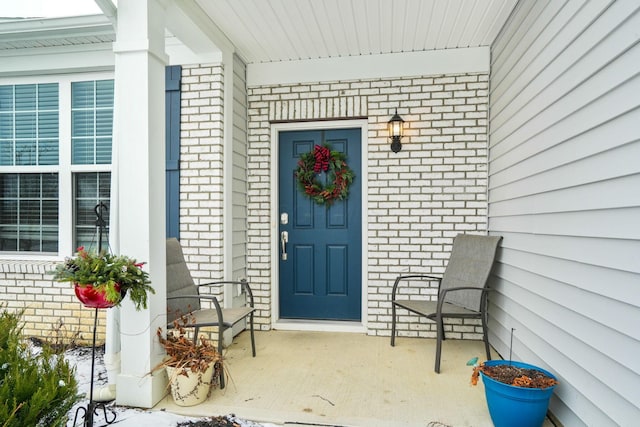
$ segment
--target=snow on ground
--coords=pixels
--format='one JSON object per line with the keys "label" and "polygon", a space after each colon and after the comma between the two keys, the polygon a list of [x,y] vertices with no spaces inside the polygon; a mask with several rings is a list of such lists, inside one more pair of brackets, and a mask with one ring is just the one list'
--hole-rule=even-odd
{"label": "snow on ground", "polygon": [[[196,422],[211,419],[187,417],[161,411],[150,411],[139,409],[116,406],[111,402],[106,405],[106,410],[98,409],[93,419],[95,426],[107,426],[106,420],[112,421],[113,427],[176,427],[179,423]],[[91,348],[85,347],[78,347],[65,352],[65,359],[69,361],[71,365],[75,366],[79,392],[85,396],[89,393],[91,381]],[[94,396],[96,391],[107,384],[107,376],[103,361],[103,349],[97,347],[96,352],[94,372]],[[67,427],[79,427],[84,425],[84,412],[89,402],[88,398],[83,398],[70,412]],[[273,424],[263,424],[228,416],[229,420],[234,422],[240,427],[278,427]],[[211,427],[217,425],[212,423]],[[114,413],[116,417],[113,421]],[[74,422],[77,413],[77,418]],[[79,412],[76,411],[81,408]]]}

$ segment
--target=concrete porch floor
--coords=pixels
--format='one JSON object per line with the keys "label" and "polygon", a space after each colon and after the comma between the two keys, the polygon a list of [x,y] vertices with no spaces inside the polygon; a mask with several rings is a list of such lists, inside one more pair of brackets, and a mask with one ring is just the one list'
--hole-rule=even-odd
{"label": "concrete porch floor", "polygon": [[409,426],[491,427],[492,423],[485,402],[483,385],[473,387],[469,384],[471,369],[465,363],[471,358],[477,356],[483,359],[483,344],[478,341],[448,340],[444,342],[440,375],[434,373],[435,339],[397,338],[395,347],[390,346],[388,337],[375,337],[352,333],[278,331],[256,332],[256,358],[251,357],[249,333],[245,331],[238,336],[226,351],[227,388],[214,390],[207,402],[193,407],[178,407],[169,395],[153,408],[190,416],[213,416],[231,414],[249,420],[285,425],[300,423],[356,427]]}

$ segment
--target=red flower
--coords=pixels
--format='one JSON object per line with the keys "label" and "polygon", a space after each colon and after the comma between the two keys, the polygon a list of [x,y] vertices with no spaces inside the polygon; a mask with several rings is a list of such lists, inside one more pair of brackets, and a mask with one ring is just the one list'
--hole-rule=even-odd
{"label": "red flower", "polygon": [[78,255],[82,258],[85,259],[89,256],[87,252],[85,250],[84,246],[81,246],[77,248]]}

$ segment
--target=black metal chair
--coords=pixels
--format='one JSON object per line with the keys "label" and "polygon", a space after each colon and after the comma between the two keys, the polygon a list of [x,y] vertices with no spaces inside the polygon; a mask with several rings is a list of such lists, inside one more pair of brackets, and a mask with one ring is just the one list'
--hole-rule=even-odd
{"label": "black metal chair", "polygon": [[[491,358],[487,329],[487,282],[496,256],[498,245],[503,237],[497,236],[486,236],[459,234],[454,240],[450,258],[442,278],[435,276],[420,274],[410,274],[397,277],[393,286],[392,295],[392,322],[391,345],[395,346],[397,314],[397,308],[402,308],[436,322],[437,334],[435,369],[436,374],[440,372],[441,347],[445,336],[443,318],[476,318],[481,319],[484,341],[487,359]],[[398,288],[400,283],[429,282],[438,281],[438,301],[429,301],[414,299],[398,299]],[[404,298],[408,298],[408,294],[403,294]]]}
{"label": "black metal chair", "polygon": [[[248,283],[245,279],[238,281],[224,281],[210,282],[196,285],[187,266],[179,241],[174,238],[169,238],[166,243],[167,273],[167,304],[168,328],[173,327],[173,321],[184,315],[188,315],[190,322],[185,326],[194,328],[194,340],[197,340],[199,329],[203,327],[216,326],[218,334],[218,352],[222,355],[223,343],[223,332],[244,319],[248,318],[251,339],[252,355],[256,356],[253,319],[255,310],[252,291]],[[226,284],[232,284],[241,286],[247,297],[247,302],[245,306],[230,308],[222,308],[217,298],[212,295],[203,295],[199,294],[199,288],[205,286],[217,286]],[[201,308],[201,302],[204,300],[212,301],[214,308],[206,309]],[[224,389],[224,373],[220,371],[220,386]]]}

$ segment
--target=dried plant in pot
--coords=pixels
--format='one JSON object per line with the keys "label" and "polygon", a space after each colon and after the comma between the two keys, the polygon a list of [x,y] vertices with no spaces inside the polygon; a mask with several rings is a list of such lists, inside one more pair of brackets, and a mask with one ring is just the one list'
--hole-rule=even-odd
{"label": "dried plant in pot", "polygon": [[481,376],[485,389],[485,394],[490,415],[495,427],[506,427],[516,425],[523,427],[541,427],[547,412],[550,399],[558,382],[553,374],[541,368],[530,364],[508,360],[492,360],[477,365],[477,357],[466,363],[474,366],[471,381],[471,385],[477,385],[478,380]]}
{"label": "dried plant in pot", "polygon": [[157,335],[161,344],[167,353],[167,357],[158,365],[152,371],[162,368],[166,369],[169,379],[169,384],[172,396],[176,404],[180,406],[192,406],[203,402],[208,397],[211,389],[217,387],[217,380],[222,373],[222,357],[213,344],[202,336],[190,339],[187,334],[187,328],[192,319],[187,315],[182,315],[173,322],[173,327],[164,337],[161,327],[157,331]]}

